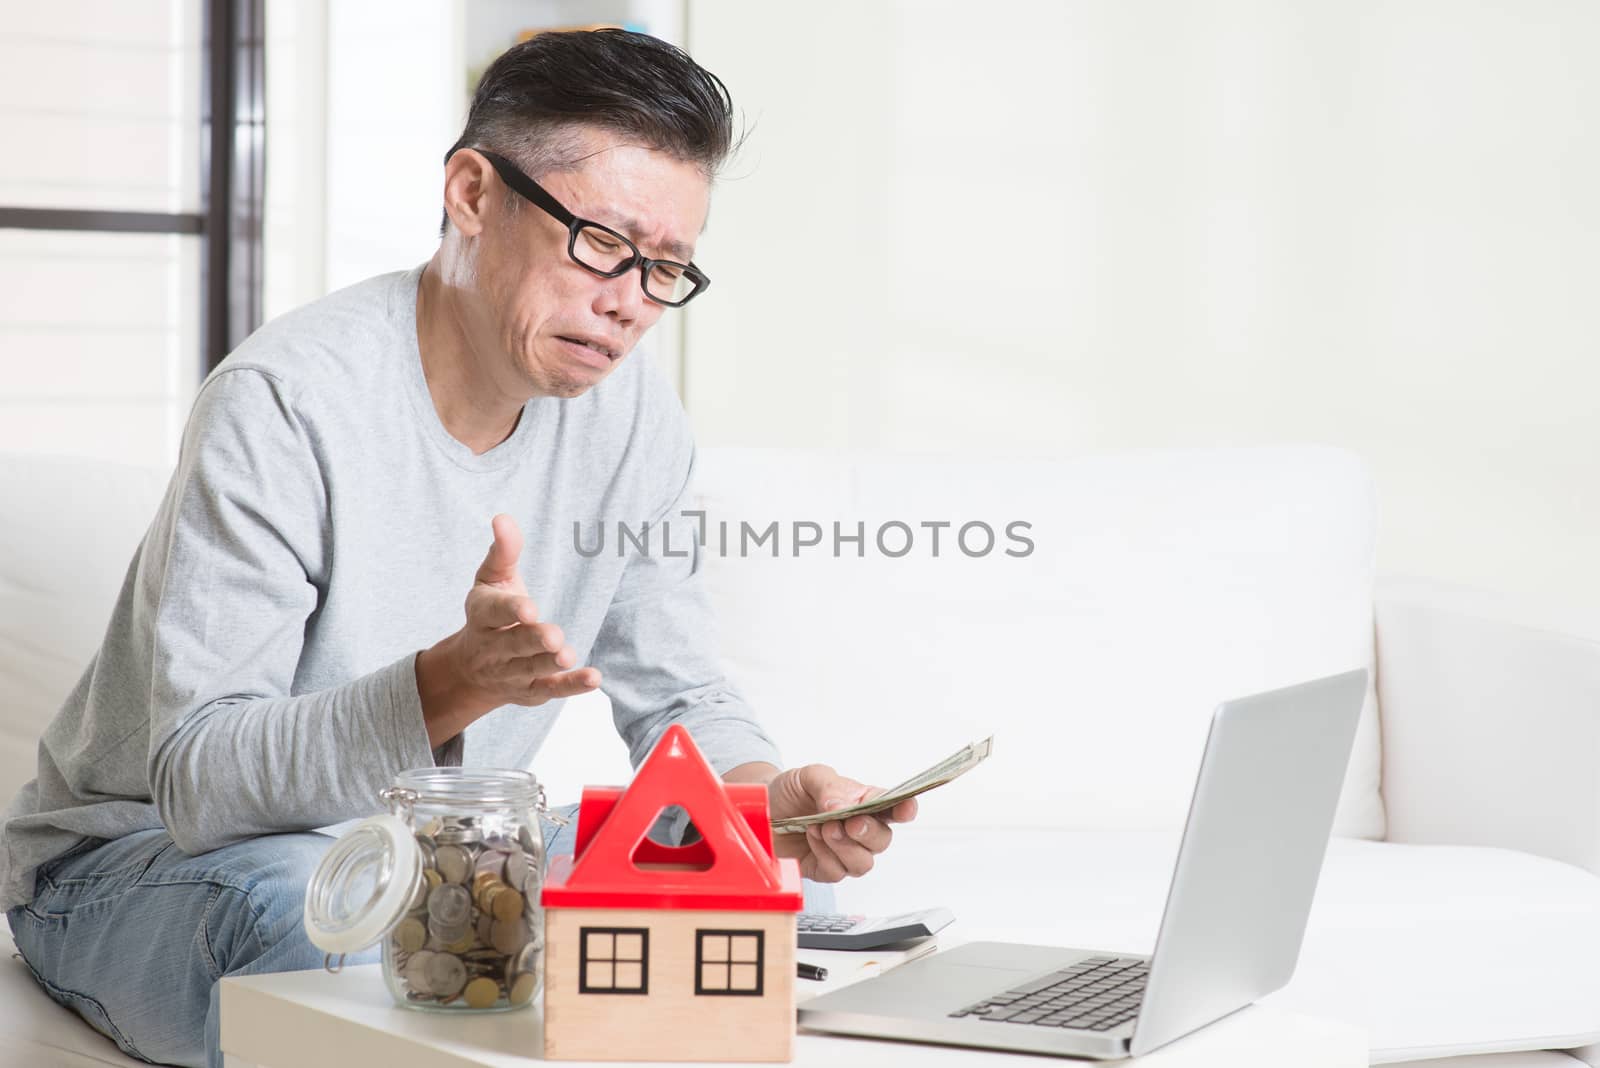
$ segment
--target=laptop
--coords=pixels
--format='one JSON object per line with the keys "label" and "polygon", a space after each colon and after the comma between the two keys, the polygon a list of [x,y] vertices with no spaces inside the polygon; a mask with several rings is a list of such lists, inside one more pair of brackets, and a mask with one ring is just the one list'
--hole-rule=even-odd
{"label": "laptop", "polygon": [[799,1023],[814,1030],[868,1037],[1102,1059],[1143,1055],[1245,1006],[1286,984],[1294,971],[1365,696],[1368,672],[1361,669],[1223,703],[1214,712],[1153,956],[993,942],[968,943],[800,1004]]}

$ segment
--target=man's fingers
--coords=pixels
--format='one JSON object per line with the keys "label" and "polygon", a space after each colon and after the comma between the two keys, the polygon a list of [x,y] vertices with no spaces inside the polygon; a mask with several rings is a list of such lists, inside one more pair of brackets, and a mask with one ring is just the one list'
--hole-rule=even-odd
{"label": "man's fingers", "polygon": [[510,515],[501,514],[495,516],[492,522],[493,540],[486,556],[475,577],[476,583],[493,584],[512,582],[518,577],[517,566],[522,546],[522,534]]}
{"label": "man's fingers", "polygon": [[[515,625],[529,626],[538,622],[538,607],[529,596],[502,591],[476,588],[469,598],[468,616],[476,625],[489,630],[498,630]],[[531,652],[531,647],[525,651]]]}
{"label": "man's fingers", "polygon": [[807,827],[805,832],[811,851],[810,855],[802,864],[803,874],[814,881],[821,882],[838,882],[846,876],[846,870],[844,865],[825,841],[820,827],[813,825]]}
{"label": "man's fingers", "polygon": [[542,622],[520,627],[505,636],[505,647],[511,657],[526,657],[559,652],[567,647],[563,631],[557,624]]}
{"label": "man's fingers", "polygon": [[[870,871],[874,863],[873,852],[849,834],[844,823],[836,821],[822,825],[822,839],[849,875],[858,877]],[[859,817],[848,822],[853,826],[857,819],[866,819]]]}
{"label": "man's fingers", "polygon": [[859,788],[859,785],[838,775],[831,767],[821,764],[811,764],[800,767],[797,773],[799,784],[820,810],[832,800],[847,804],[854,792],[851,787]]}
{"label": "man's fingers", "polygon": [[825,881],[836,881],[845,877],[860,877],[870,872],[874,865],[874,856],[870,851],[839,832],[840,824],[832,823],[809,829],[819,832],[811,842],[813,854],[819,858],[818,870],[832,874],[837,871],[836,877]]}
{"label": "man's fingers", "polygon": [[538,656],[524,657],[514,657],[506,662],[506,667],[518,678],[534,679],[546,675],[556,675],[578,663],[578,656],[571,646],[552,652],[541,652]]}
{"label": "man's fingers", "polygon": [[542,701],[554,700],[574,696],[592,691],[600,686],[600,672],[591,666],[562,674],[547,675],[534,679],[529,688],[530,692]]}
{"label": "man's fingers", "polygon": [[[856,816],[842,823],[842,835],[848,840],[858,844],[872,854],[882,853],[890,846],[894,832],[882,819],[871,816]],[[829,824],[824,827],[840,827],[840,824]]]}
{"label": "man's fingers", "polygon": [[559,674],[573,667],[576,661],[576,655],[572,650],[568,649],[554,654],[548,653],[527,657],[519,657],[508,661],[506,665],[510,678],[525,680],[530,686],[535,679]]}
{"label": "man's fingers", "polygon": [[[876,819],[885,823],[911,822],[916,818],[918,811],[918,800],[913,797],[900,802],[887,811],[875,813]],[[881,787],[863,787],[858,795],[851,799],[851,804],[869,801],[888,792]]]}

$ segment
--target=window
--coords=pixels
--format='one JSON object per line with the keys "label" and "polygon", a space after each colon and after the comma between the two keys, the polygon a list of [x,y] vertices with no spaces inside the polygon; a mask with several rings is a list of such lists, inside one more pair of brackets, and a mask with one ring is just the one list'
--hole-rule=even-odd
{"label": "window", "polygon": [[6,149],[0,156],[0,327],[7,374],[0,396],[0,450],[59,451],[170,469],[177,456],[187,412],[203,375],[260,324],[260,209],[264,176],[264,0],[167,0],[140,4],[31,4],[0,21],[0,80],[7,91],[0,126]]}
{"label": "window", "polygon": [[702,930],[697,932],[696,959],[696,994],[716,996],[762,996],[763,989],[764,932],[759,930]]}
{"label": "window", "polygon": [[581,927],[580,934],[582,953],[580,964],[579,993],[648,994],[648,928],[611,928]]}

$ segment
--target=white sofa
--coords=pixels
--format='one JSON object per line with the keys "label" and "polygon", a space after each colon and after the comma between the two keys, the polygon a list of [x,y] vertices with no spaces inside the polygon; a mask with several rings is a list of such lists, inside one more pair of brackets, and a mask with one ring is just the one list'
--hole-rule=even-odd
{"label": "white sofa", "polygon": [[[964,935],[1139,950],[1152,944],[1210,709],[1222,699],[1363,664],[1376,672],[1297,975],[1272,1003],[1365,1026],[1375,1063],[1450,1057],[1463,1068],[1599,1065],[1600,1016],[1600,752],[1600,628],[1580,620],[1548,621],[1506,601],[1418,580],[1374,582],[1375,511],[1370,483],[1357,458],[1333,449],[1291,447],[1138,453],[1064,461],[1005,462],[704,449],[698,481],[709,544],[704,567],[729,672],[762,712],[792,762],[825,760],[865,780],[894,780],[976,736],[996,735],[996,756],[962,781],[926,798],[920,823],[903,829],[873,876],[840,887],[843,907],[876,912],[943,903],[955,909]],[[161,488],[160,474],[77,462],[0,456],[0,791],[8,795],[31,774],[34,739],[98,642],[108,607]],[[0,1064],[132,1063],[33,989],[20,962],[0,972]],[[585,781],[613,781],[627,769],[600,700],[570,703],[537,770],[560,800]],[[990,552],[969,556],[954,539],[963,523],[982,521],[998,535]],[[740,556],[740,521],[760,532],[776,521],[778,542]],[[866,539],[834,556],[833,523]],[[941,522],[941,554],[931,555],[931,523]],[[976,553],[986,539],[974,526],[965,545]]]}

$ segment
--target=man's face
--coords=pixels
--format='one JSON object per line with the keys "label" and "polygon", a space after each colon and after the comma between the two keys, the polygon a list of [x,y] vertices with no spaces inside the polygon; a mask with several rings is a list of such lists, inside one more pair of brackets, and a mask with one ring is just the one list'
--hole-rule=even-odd
{"label": "man's face", "polygon": [[[568,253],[568,229],[534,205],[523,201],[510,219],[496,203],[478,254],[478,288],[503,352],[511,359],[504,371],[534,395],[576,397],[600,382],[630,351],[667,308],[645,297],[637,268],[615,278],[600,278],[574,262]],[[709,209],[709,182],[697,166],[622,141],[610,134],[589,133],[583,161],[576,169],[539,176],[539,184],[577,217],[600,223],[629,237],[645,256],[688,262]]]}

